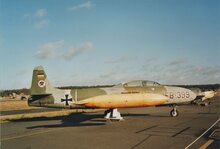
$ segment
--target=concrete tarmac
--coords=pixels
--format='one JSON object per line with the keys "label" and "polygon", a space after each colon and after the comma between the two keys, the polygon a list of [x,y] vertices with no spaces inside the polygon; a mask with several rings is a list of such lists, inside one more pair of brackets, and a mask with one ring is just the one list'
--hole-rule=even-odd
{"label": "concrete tarmac", "polygon": [[[46,149],[50,148],[57,149],[81,148],[116,149],[122,148],[129,149],[147,149],[145,148],[156,149],[180,149],[185,148],[190,144],[189,148],[198,148],[202,147],[213,148],[220,148],[220,134],[219,136],[220,123],[219,119],[220,115],[220,97],[215,97],[210,101],[212,101],[211,105],[203,107],[195,105],[185,106],[181,106],[177,108],[180,113],[179,117],[170,117],[169,113],[172,108],[170,107],[157,107],[141,108],[119,109],[125,120],[119,122],[115,121],[106,121],[103,117],[103,112],[93,113],[74,113],[67,116],[48,118],[38,118],[15,120],[8,123],[1,124],[1,149]],[[218,132],[213,135],[215,137],[209,138],[209,135],[214,131]],[[205,132],[205,134],[201,136]]]}
{"label": "concrete tarmac", "polygon": [[0,116],[3,115],[1,116],[6,115],[10,115],[21,114],[34,113],[45,112],[60,111],[65,110],[63,109],[62,109],[58,108],[60,109],[56,108],[41,108],[37,109],[33,109],[21,110],[5,111],[0,111]]}

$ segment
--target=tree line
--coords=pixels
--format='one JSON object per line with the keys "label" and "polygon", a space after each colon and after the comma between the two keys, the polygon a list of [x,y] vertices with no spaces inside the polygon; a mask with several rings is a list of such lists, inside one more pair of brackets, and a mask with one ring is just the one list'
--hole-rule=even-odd
{"label": "tree line", "polygon": [[[214,91],[220,90],[220,84],[208,84],[206,85],[173,85],[176,86],[187,88],[197,88],[201,89],[201,91],[215,90]],[[18,89],[8,90],[4,90],[0,91],[0,95],[1,97],[5,97],[10,96],[15,93],[16,94],[21,95],[19,94],[30,95],[30,89],[24,88],[22,89]],[[63,89],[75,89],[92,88],[99,88],[112,87],[115,85],[99,85],[95,86],[70,86],[58,87],[56,88]]]}

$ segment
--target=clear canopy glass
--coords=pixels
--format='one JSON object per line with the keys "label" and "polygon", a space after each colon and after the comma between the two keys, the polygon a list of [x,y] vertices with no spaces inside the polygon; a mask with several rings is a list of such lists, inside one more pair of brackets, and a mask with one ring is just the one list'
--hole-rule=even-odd
{"label": "clear canopy glass", "polygon": [[157,86],[161,84],[158,83],[153,81],[143,80],[138,80],[136,81],[132,81],[124,83],[123,84],[124,87],[138,87],[153,86]]}

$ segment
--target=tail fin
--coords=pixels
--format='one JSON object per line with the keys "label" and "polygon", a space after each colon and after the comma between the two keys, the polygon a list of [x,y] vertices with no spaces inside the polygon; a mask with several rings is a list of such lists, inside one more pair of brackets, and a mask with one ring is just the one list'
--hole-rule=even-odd
{"label": "tail fin", "polygon": [[50,84],[48,80],[47,76],[42,66],[38,66],[34,68],[33,73],[32,79],[31,90],[31,95],[48,95],[52,94],[53,89],[54,89]]}

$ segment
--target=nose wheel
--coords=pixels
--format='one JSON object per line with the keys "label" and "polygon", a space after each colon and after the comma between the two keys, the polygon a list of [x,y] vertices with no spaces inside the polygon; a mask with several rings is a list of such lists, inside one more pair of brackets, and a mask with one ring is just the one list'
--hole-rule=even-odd
{"label": "nose wheel", "polygon": [[176,106],[174,106],[173,110],[170,111],[171,118],[172,117],[176,117],[180,114],[179,113],[176,108]]}

